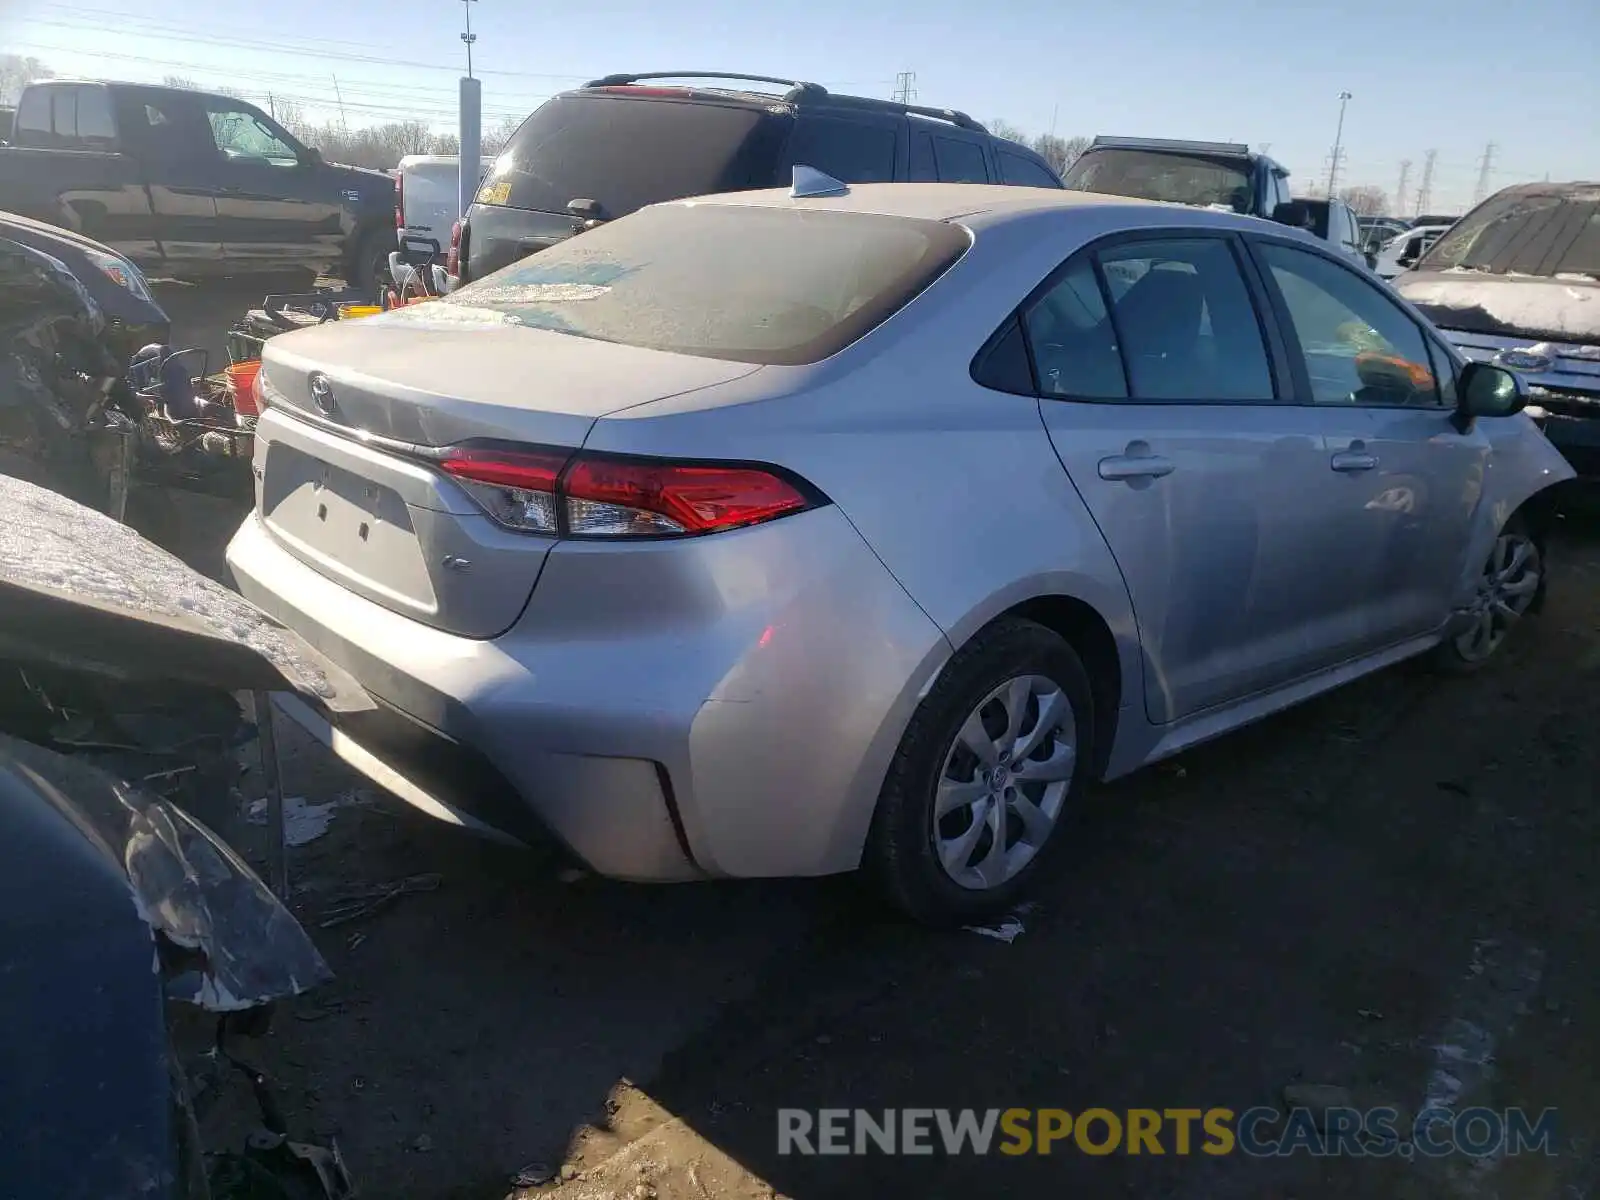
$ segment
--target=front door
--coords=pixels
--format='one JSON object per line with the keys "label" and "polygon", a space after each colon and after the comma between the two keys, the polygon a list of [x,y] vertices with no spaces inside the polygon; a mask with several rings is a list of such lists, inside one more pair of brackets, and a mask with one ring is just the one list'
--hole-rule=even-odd
{"label": "front door", "polygon": [[183,92],[129,87],[115,89],[119,134],[126,149],[142,165],[148,184],[151,240],[159,245],[163,267],[184,274],[211,274],[221,270],[223,254],[211,144],[198,97]]}
{"label": "front door", "polygon": [[1476,425],[1463,434],[1449,421],[1456,404],[1454,362],[1403,308],[1363,274],[1322,254],[1277,239],[1250,238],[1287,331],[1303,397],[1325,414],[1330,471],[1340,477],[1348,539],[1362,548],[1362,590],[1368,647],[1375,649],[1435,630],[1448,616],[1473,518],[1481,499],[1490,446]]}
{"label": "front door", "polygon": [[302,164],[297,149],[262,116],[247,105],[208,97],[203,102],[211,139],[216,149],[217,209],[225,258],[245,269],[320,267],[337,262],[344,235],[340,197],[329,192],[329,180],[311,164]]}
{"label": "front door", "polygon": [[1134,605],[1143,649],[1147,716],[1158,725],[1291,681],[1344,658],[1359,635],[1346,579],[1355,562],[1333,519],[1337,480],[1328,469],[1320,413],[1287,402],[1292,386],[1281,345],[1271,351],[1236,238],[1187,232],[1113,240],[1074,256],[1023,317],[1039,377],[1043,418],[1056,450],[1119,564]]}

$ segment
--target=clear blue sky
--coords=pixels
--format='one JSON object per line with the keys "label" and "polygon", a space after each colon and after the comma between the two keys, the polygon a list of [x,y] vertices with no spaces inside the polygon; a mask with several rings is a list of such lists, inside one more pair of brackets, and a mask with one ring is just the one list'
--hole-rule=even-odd
{"label": "clear blue sky", "polygon": [[[1356,0],[1334,3],[1142,1],[1099,6],[1032,0],[956,4],[955,0],[813,0],[806,4],[753,4],[745,0],[589,0],[560,4],[478,0],[472,4],[476,69],[484,82],[485,124],[523,115],[549,93],[610,71],[681,68],[732,69],[814,80],[842,90],[889,96],[898,71],[914,71],[919,101],[1006,120],[1030,132],[1111,133],[1243,141],[1265,146],[1292,170],[1298,188],[1326,178],[1341,89],[1350,91],[1340,185],[1370,182],[1394,194],[1402,159],[1413,159],[1410,187],[1414,196],[1427,150],[1438,150],[1432,208],[1450,211],[1470,202],[1486,143],[1497,144],[1492,187],[1533,179],[1600,179],[1600,0],[1528,0],[1516,9],[1482,0],[1435,4]],[[417,117],[450,129],[463,57],[461,0],[289,0],[233,5],[215,0],[0,0],[0,51],[38,56],[60,74],[151,80],[178,73],[204,86],[233,85],[254,99],[291,98],[322,120],[337,115],[334,77],[350,124]],[[238,33],[252,17],[275,13],[277,28]]]}

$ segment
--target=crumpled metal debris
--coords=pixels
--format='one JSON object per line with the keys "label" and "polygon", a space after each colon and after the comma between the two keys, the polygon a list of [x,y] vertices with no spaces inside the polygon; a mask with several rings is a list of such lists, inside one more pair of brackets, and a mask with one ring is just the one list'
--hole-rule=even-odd
{"label": "crumpled metal debris", "polygon": [[134,905],[156,936],[182,961],[167,988],[168,997],[219,1012],[239,1011],[296,995],[332,978],[332,973],[300,924],[231,848],[180,807],[141,788],[120,781],[86,764],[0,733],[0,767],[22,768],[42,795],[76,826],[87,831],[126,871]]}

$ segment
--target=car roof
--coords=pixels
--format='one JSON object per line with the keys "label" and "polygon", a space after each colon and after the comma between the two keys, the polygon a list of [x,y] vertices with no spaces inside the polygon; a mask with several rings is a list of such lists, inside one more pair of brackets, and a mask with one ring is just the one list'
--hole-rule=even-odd
{"label": "car roof", "polygon": [[791,207],[812,210],[846,211],[938,221],[998,212],[1021,214],[1047,210],[1114,207],[1165,208],[1186,212],[1200,211],[1186,206],[1108,194],[996,184],[920,183],[851,184],[847,192],[836,195],[796,198],[788,188],[728,193],[666,202],[677,204],[718,204],[734,206]]}

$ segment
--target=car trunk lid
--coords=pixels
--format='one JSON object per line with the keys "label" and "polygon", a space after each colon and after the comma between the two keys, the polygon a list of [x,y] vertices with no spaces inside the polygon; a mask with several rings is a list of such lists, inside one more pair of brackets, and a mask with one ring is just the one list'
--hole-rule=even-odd
{"label": "car trunk lid", "polygon": [[514,325],[497,313],[463,304],[436,302],[271,339],[263,357],[265,412],[257,428],[257,506],[268,533],[294,556],[353,592],[423,623],[468,637],[490,638],[504,631],[520,616],[554,539],[510,530],[496,524],[460,486],[428,463],[430,449],[481,440],[578,449],[600,415],[730,381],[759,369],[751,364],[659,352]]}

